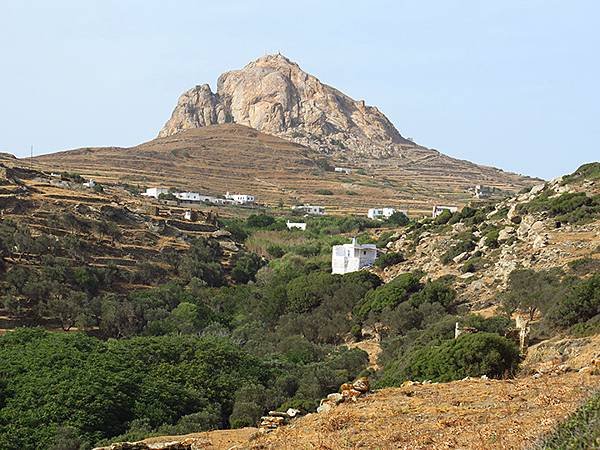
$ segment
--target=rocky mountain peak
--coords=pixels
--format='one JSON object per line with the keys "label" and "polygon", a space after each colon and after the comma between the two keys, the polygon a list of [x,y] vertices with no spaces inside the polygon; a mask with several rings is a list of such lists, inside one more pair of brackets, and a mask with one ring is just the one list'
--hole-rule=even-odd
{"label": "rocky mountain peak", "polygon": [[343,153],[349,156],[387,156],[401,152],[401,145],[415,146],[411,142],[402,137],[390,121],[375,107],[367,106],[363,100],[355,100],[334,88],[322,83],[315,77],[303,71],[298,64],[280,54],[264,55],[246,65],[243,69],[226,72],[218,78],[217,92],[213,93],[207,84],[196,86],[181,95],[171,117],[160,132],[158,137],[165,137],[187,129],[232,122],[248,126],[263,132],[276,135],[311,147],[326,153]]}

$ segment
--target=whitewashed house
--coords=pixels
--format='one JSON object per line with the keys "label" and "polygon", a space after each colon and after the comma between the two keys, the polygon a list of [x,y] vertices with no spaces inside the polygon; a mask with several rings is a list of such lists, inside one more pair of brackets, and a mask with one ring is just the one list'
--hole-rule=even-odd
{"label": "whitewashed house", "polygon": [[161,194],[165,194],[169,193],[169,189],[167,188],[147,188],[145,193],[141,193],[142,196],[151,197],[158,199],[159,195]]}
{"label": "whitewashed house", "polygon": [[298,206],[293,206],[292,209],[293,210],[301,213],[313,215],[325,215],[325,211],[324,207],[319,206],[307,205],[300,205]]}
{"label": "whitewashed house", "polygon": [[86,182],[83,183],[84,188],[85,187],[92,188],[97,184],[94,182],[95,181],[91,179]]}
{"label": "whitewashed house", "polygon": [[387,207],[383,207],[385,208],[372,208],[368,210],[368,215],[367,213],[368,218],[373,219],[387,219],[391,216],[396,212],[396,209]]}
{"label": "whitewashed house", "polygon": [[493,189],[491,187],[480,185],[476,185],[474,190],[475,194],[475,197],[479,199],[491,197]]}
{"label": "whitewashed house", "polygon": [[377,249],[375,244],[358,244],[355,237],[350,244],[336,245],[332,247],[332,274],[344,274],[354,272],[373,265],[377,257]]}
{"label": "whitewashed house", "polygon": [[286,223],[287,228],[290,230],[294,229],[298,229],[303,231],[307,230],[306,229],[307,224],[302,222],[295,223],[288,220]]}
{"label": "whitewashed house", "polygon": [[347,175],[352,173],[352,169],[343,167],[336,167],[335,166],[334,171],[338,173],[342,173]]}
{"label": "whitewashed house", "polygon": [[200,193],[194,192],[177,192],[173,194],[178,200],[187,201],[198,202],[203,201],[206,196],[202,196]]}
{"label": "whitewashed house", "polygon": [[225,199],[231,200],[239,204],[247,204],[254,203],[255,201],[255,197],[251,195],[245,194],[230,194],[228,191],[225,196]]}
{"label": "whitewashed house", "polygon": [[454,206],[441,206],[435,205],[433,208],[432,213],[432,217],[435,218],[442,214],[444,211],[448,211],[451,213],[457,212],[458,211],[458,207]]}

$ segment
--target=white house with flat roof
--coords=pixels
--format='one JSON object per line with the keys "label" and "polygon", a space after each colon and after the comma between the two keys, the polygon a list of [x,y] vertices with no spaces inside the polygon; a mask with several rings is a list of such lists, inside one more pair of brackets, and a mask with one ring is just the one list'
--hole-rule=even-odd
{"label": "white house with flat roof", "polygon": [[290,230],[294,229],[298,229],[303,231],[307,230],[306,229],[307,224],[302,222],[295,223],[288,220],[286,223],[287,228]]}
{"label": "white house with flat roof", "polygon": [[387,219],[391,216],[396,212],[396,209],[388,207],[385,207],[381,208],[372,208],[368,210],[368,215],[367,213],[368,218],[373,219]]}
{"label": "white house with flat roof", "polygon": [[203,200],[207,196],[203,196],[199,193],[195,192],[177,192],[173,194],[177,199],[187,201],[194,201],[198,202]]}
{"label": "white house with flat roof", "polygon": [[150,197],[152,197],[158,199],[159,195],[161,194],[165,194],[169,193],[169,189],[167,188],[158,187],[156,188],[147,188],[145,192],[140,194],[143,196]]}
{"label": "white house with flat roof", "polygon": [[355,237],[350,244],[336,245],[332,247],[332,274],[344,274],[358,271],[362,269],[373,265],[377,257],[377,249],[375,244],[358,244]]}
{"label": "white house with flat roof", "polygon": [[458,211],[458,207],[454,206],[443,206],[435,205],[433,208],[432,213],[432,217],[435,218],[442,214],[444,211],[448,211],[451,213],[457,212]]}
{"label": "white house with flat roof", "polygon": [[292,210],[303,213],[313,215],[325,215],[325,211],[324,207],[319,206],[307,205],[300,205],[298,206],[294,206],[293,205]]}
{"label": "white house with flat roof", "polygon": [[251,195],[245,194],[230,194],[228,191],[225,196],[225,199],[231,200],[239,204],[245,204],[254,203],[255,201],[255,197]]}
{"label": "white house with flat roof", "polygon": [[352,169],[351,168],[343,167],[335,167],[334,170],[335,172],[340,173],[347,174],[347,175],[352,173]]}

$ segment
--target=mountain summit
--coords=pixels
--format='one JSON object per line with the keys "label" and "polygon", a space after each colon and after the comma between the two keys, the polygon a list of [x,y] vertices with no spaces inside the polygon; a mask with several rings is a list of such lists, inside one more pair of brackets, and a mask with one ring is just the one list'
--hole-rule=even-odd
{"label": "mountain summit", "polygon": [[196,86],[181,95],[171,117],[160,132],[159,137],[170,136],[183,130],[231,122],[248,126],[257,130],[303,144],[325,153],[343,153],[349,156],[361,156],[382,157],[400,153],[403,146],[416,147],[412,142],[402,137],[387,117],[375,107],[367,106],[364,101],[353,99],[334,88],[322,83],[315,77],[303,71],[299,65],[280,54],[264,56],[248,64],[242,69],[224,73],[218,79],[217,92],[213,93],[208,84]]}

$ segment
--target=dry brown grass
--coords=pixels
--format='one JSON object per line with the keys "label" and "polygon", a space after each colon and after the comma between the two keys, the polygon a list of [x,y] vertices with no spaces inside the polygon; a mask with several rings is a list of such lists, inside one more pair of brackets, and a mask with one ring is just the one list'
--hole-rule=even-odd
{"label": "dry brown grass", "polygon": [[[327,206],[329,213],[365,213],[369,207],[390,205],[409,209],[412,215],[429,214],[432,204],[440,202],[462,204],[472,197],[465,190],[477,183],[514,191],[531,184],[532,180],[512,174],[450,158],[425,149],[408,151],[403,157],[380,160],[362,160],[351,165],[366,169],[366,175],[357,174],[343,175],[319,170],[315,161],[323,156],[307,148],[239,125],[227,124],[190,130],[165,138],[158,139],[130,148],[103,148],[81,149],[34,157],[36,167],[54,171],[65,170],[77,172],[101,181],[120,181],[144,186],[161,185],[221,195],[227,191],[247,192],[255,194],[259,201],[272,206],[282,202],[287,206],[302,203],[310,203]],[[326,196],[315,194],[320,190],[332,190],[336,195]]]}
{"label": "dry brown grass", "polygon": [[520,449],[528,446],[575,410],[582,400],[600,385],[600,377],[575,373],[544,377],[537,379],[529,377],[513,380],[483,380],[463,381],[434,385],[423,385],[382,390],[353,404],[344,404],[328,413],[312,414],[298,420],[293,425],[280,429],[249,444],[247,448],[276,449],[362,448],[385,449],[399,448],[408,449],[439,449],[454,448],[477,449]]}

